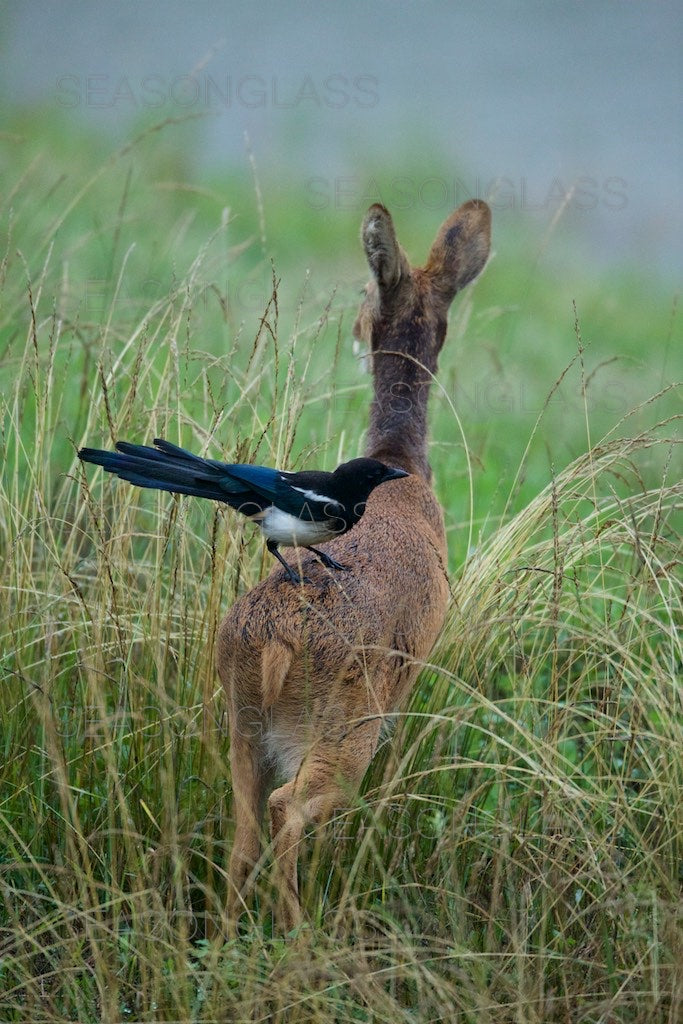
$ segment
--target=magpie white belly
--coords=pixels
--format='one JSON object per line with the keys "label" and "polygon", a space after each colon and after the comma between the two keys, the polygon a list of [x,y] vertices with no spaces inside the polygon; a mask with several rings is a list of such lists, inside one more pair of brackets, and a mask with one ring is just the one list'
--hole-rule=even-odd
{"label": "magpie white belly", "polygon": [[[271,506],[260,516],[256,517],[263,533],[268,539],[279,545],[305,547],[326,542],[339,535],[343,531],[331,529],[329,523],[304,520]],[[338,519],[335,524],[342,525]],[[334,519],[331,525],[335,525]]]}

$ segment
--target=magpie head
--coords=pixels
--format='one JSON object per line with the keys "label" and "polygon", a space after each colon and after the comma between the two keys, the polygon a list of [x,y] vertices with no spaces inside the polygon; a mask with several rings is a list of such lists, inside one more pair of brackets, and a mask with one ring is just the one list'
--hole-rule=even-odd
{"label": "magpie head", "polygon": [[357,458],[338,466],[333,475],[337,484],[344,483],[350,485],[354,482],[356,486],[366,489],[368,494],[378,485],[392,479],[396,479],[408,476],[407,472],[401,469],[390,467],[378,460],[371,458]]}
{"label": "magpie head", "polygon": [[358,458],[342,464],[334,471],[333,476],[335,492],[350,514],[353,509],[351,517],[354,523],[362,516],[367,498],[376,487],[387,481],[408,476],[407,472],[401,469],[390,467],[380,461],[369,458]]}

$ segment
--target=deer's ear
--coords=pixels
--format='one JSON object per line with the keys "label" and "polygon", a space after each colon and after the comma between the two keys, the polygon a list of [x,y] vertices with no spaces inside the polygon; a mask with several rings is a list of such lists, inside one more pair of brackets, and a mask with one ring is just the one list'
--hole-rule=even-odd
{"label": "deer's ear", "polygon": [[409,271],[408,262],[397,240],[391,216],[386,208],[380,204],[374,204],[369,209],[362,223],[361,238],[369,266],[381,292],[395,288],[405,273]]}
{"label": "deer's ear", "polygon": [[491,212],[487,204],[480,200],[469,200],[453,212],[441,227],[430,251],[425,270],[431,280],[434,289],[447,306],[451,303],[456,293],[477,277],[485,265],[490,251],[491,221]]}

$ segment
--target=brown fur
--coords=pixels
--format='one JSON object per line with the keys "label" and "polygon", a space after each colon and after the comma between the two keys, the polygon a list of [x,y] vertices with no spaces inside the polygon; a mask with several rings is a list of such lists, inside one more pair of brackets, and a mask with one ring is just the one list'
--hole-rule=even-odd
{"label": "brown fur", "polygon": [[[229,911],[233,928],[260,854],[260,820],[268,797],[273,850],[279,872],[278,924],[287,931],[301,920],[297,880],[298,845],[306,822],[322,823],[355,792],[375,751],[383,716],[402,704],[443,625],[448,597],[445,536],[441,511],[429,485],[426,418],[429,389],[446,332],[447,310],[455,294],[484,268],[490,245],[490,212],[485,203],[470,200],[453,213],[441,227],[424,268],[412,269],[397,241],[389,212],[378,204],[371,207],[362,225],[362,240],[373,277],[355,325],[355,334],[371,345],[375,391],[365,454],[409,471],[409,477],[385,483],[371,493],[364,516],[351,531],[322,547],[351,570],[341,573],[326,569],[313,557],[301,551],[302,570],[312,583],[294,587],[278,568],[232,607],[218,631],[217,668],[228,697],[236,831],[229,869]],[[277,771],[288,780],[267,797]]]}

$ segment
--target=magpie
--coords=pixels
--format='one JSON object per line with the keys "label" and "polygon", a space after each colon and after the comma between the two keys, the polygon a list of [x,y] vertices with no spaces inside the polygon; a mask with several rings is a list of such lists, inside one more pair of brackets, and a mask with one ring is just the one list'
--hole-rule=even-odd
{"label": "magpie", "polygon": [[367,499],[374,488],[389,480],[405,477],[408,473],[371,458],[358,458],[342,464],[333,472],[312,471],[288,472],[247,464],[229,464],[197,456],[163,439],[155,438],[153,447],[116,441],[116,452],[85,448],[79,449],[78,456],[82,461],[94,464],[137,486],[218,500],[241,512],[260,527],[265,536],[267,549],[280,561],[290,581],[298,585],[303,581],[278,550],[279,545],[302,547],[314,553],[327,568],[341,570],[348,568],[314,546],[347,532],[362,517]]}

